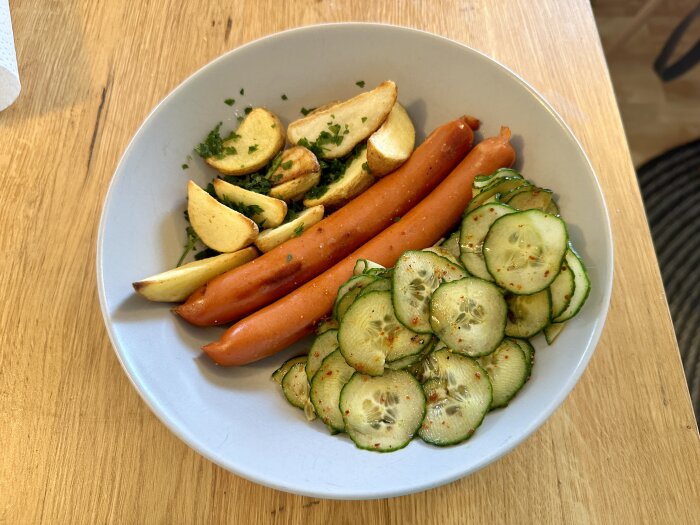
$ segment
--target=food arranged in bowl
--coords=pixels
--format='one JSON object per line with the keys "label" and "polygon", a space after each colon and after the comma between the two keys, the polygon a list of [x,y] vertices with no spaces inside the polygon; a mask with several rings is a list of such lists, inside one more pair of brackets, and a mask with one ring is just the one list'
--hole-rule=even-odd
{"label": "food arranged in bowl", "polygon": [[[187,244],[176,268],[132,284],[138,293],[153,301],[184,302],[174,310],[189,323],[200,326],[234,323],[219,340],[203,347],[206,354],[220,366],[244,365],[274,354],[315,331],[317,336],[307,355],[290,358],[273,374],[288,401],[312,420],[319,417],[332,433],[346,432],[359,448],[387,452],[405,447],[416,434],[430,444],[445,446],[469,439],[490,410],[506,406],[530,377],[536,351],[528,339],[542,332],[550,344],[586,300],[591,286],[583,264],[573,247],[552,190],[540,187],[512,168],[515,158],[508,127],[472,146],[479,120],[464,116],[440,126],[414,150],[415,130],[407,110],[397,101],[397,84],[389,80],[353,98],[320,106],[284,128],[280,119],[264,107],[247,108],[238,128],[223,137],[219,123],[195,150],[218,174],[205,189],[188,181]],[[190,263],[181,265],[198,242],[205,246]]]}

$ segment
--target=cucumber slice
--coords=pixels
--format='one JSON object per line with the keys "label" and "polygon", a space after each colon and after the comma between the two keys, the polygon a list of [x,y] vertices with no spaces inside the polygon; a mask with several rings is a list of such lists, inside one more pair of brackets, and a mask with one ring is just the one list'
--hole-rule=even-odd
{"label": "cucumber slice", "polygon": [[312,404],[309,398],[309,384],[306,373],[304,362],[297,362],[291,366],[282,380],[281,384],[283,393],[288,402],[294,406],[303,410],[307,419],[311,420],[315,419],[316,415]]}
{"label": "cucumber slice", "polygon": [[355,373],[341,391],[339,403],[346,431],[358,448],[383,452],[397,450],[406,446],[418,430],[425,414],[425,398],[423,390],[417,380],[407,372],[387,370],[382,377],[374,377],[359,373]]}
{"label": "cucumber slice", "polygon": [[417,354],[409,356],[390,362],[385,363],[385,367],[392,370],[402,370],[409,369],[410,374],[415,375],[409,368],[417,365],[434,349],[437,339],[433,337],[430,342]]}
{"label": "cucumber slice", "polygon": [[338,329],[331,329],[316,337],[310,349],[306,363],[305,368],[307,376],[309,382],[311,382],[315,374],[321,365],[322,361],[330,354],[339,348],[337,335]]}
{"label": "cucumber slice", "polygon": [[430,322],[434,333],[454,351],[471,356],[479,356],[491,353],[498,345],[503,338],[506,321],[507,307],[505,300],[499,289],[491,283],[472,277],[441,284],[434,293],[430,306]]}
{"label": "cucumber slice", "polygon": [[340,287],[338,293],[333,309],[333,316],[339,321],[363,288],[375,281],[377,277],[369,274],[360,274],[362,275],[353,276]]}
{"label": "cucumber slice", "polygon": [[546,341],[547,341],[548,345],[552,345],[565,326],[566,322],[560,323],[553,323],[547,326],[544,331]]}
{"label": "cucumber slice", "polygon": [[463,266],[459,260],[459,256],[455,256],[446,248],[442,246],[433,246],[424,249],[421,251],[433,253],[437,255],[446,259],[453,264],[459,267]]}
{"label": "cucumber slice", "polygon": [[394,361],[420,352],[430,341],[430,337],[416,333],[404,327],[395,316],[390,292],[375,291],[358,297],[348,310],[341,321],[338,336],[340,349],[347,363],[362,373],[374,376],[381,375],[384,371],[385,361]]}
{"label": "cucumber slice", "polygon": [[528,366],[528,379],[529,379],[531,372],[535,359],[535,349],[531,343],[526,339],[520,339],[514,338],[509,340],[518,345],[525,355]]}
{"label": "cucumber slice", "polygon": [[337,320],[332,318],[323,318],[319,323],[316,329],[316,335],[320,335],[329,330],[333,329],[337,329],[339,325]]}
{"label": "cucumber slice", "polygon": [[378,278],[373,282],[368,285],[360,291],[358,297],[364,294],[369,293],[373,291],[391,291],[392,285],[392,280],[388,278]]}
{"label": "cucumber slice", "polygon": [[356,370],[347,364],[338,349],[326,356],[311,383],[309,396],[316,413],[332,433],[343,432],[345,427],[339,405],[340,392]]}
{"label": "cucumber slice", "polygon": [[462,222],[460,238],[460,260],[469,273],[484,280],[490,281],[494,280],[486,268],[483,253],[483,242],[491,226],[498,218],[516,211],[512,208],[503,204],[495,203],[479,207],[466,215]]}
{"label": "cucumber slice", "polygon": [[497,171],[490,175],[479,175],[475,177],[472,187],[472,195],[475,196],[484,188],[501,178],[508,177],[518,177],[522,178],[521,174],[511,168],[499,168]]}
{"label": "cucumber slice", "polygon": [[431,333],[429,305],[433,292],[442,283],[464,278],[467,274],[461,267],[434,253],[423,251],[407,251],[400,256],[395,266],[393,278],[393,303],[397,318],[403,325],[417,333]]}
{"label": "cucumber slice", "polygon": [[[508,204],[514,208],[523,211],[531,209],[538,209],[544,212],[551,208],[553,202],[553,192],[550,190],[537,187],[532,187],[527,190],[520,192],[508,199]],[[557,212],[553,214],[558,215],[558,207]]]}
{"label": "cucumber slice", "polygon": [[506,336],[520,338],[528,338],[533,336],[540,332],[550,323],[551,309],[551,295],[548,287],[543,290],[532,295],[524,295],[506,294],[505,299],[508,306],[507,321],[505,329]]}
{"label": "cucumber slice", "polygon": [[488,271],[494,278],[497,284],[508,291],[518,294],[531,294],[547,288],[559,273],[567,247],[568,236],[565,223],[558,217],[534,209],[505,215],[494,222],[484,240],[483,253]]}
{"label": "cucumber slice", "polygon": [[519,345],[506,338],[499,347],[490,355],[479,358],[479,362],[486,371],[493,387],[493,396],[492,409],[506,406],[526,382],[529,372],[526,356]]}
{"label": "cucumber slice", "polygon": [[492,386],[485,371],[475,360],[446,350],[441,350],[432,354],[440,364],[440,377],[431,378],[422,385],[426,398],[426,413],[418,435],[426,442],[440,446],[452,445],[468,439],[475,431],[490,408],[492,400]]}
{"label": "cucumber slice", "polygon": [[552,320],[556,323],[561,323],[575,316],[580,310],[588,297],[590,290],[590,281],[582,261],[572,249],[568,249],[565,256],[566,263],[573,273],[574,277],[574,292],[570,302],[566,308],[560,315]]}
{"label": "cucumber slice", "polygon": [[379,264],[369,260],[365,259],[358,259],[354,267],[353,271],[353,275],[358,275],[366,273],[370,270],[385,270],[385,267]]}
{"label": "cucumber slice", "polygon": [[307,355],[302,355],[298,356],[295,356],[283,362],[281,366],[272,373],[271,379],[278,384],[281,384],[284,377],[291,367],[297,363],[306,363],[307,359]]}
{"label": "cucumber slice", "polygon": [[444,249],[452,256],[459,259],[460,255],[460,230],[457,230],[450,235],[447,239],[440,243],[439,247]]}
{"label": "cucumber slice", "polygon": [[575,287],[574,272],[569,268],[565,258],[560,272],[550,286],[550,290],[552,299],[551,318],[553,319],[561,315],[568,306],[573,296]]}
{"label": "cucumber slice", "polygon": [[506,204],[516,195],[525,191],[529,191],[533,187],[531,183],[523,179],[523,183],[519,186],[517,186],[501,195],[501,201]]}
{"label": "cucumber slice", "polygon": [[489,199],[493,197],[497,194],[503,195],[514,188],[523,184],[523,177],[519,176],[507,176],[497,180],[488,186],[482,189],[477,196],[472,199],[467,208],[468,213],[482,205]]}

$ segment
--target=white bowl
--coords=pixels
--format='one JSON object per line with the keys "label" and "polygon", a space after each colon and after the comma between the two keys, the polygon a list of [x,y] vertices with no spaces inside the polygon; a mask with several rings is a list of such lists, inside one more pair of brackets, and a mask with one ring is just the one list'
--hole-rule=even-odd
{"label": "white bowl", "polygon": [[[575,137],[554,110],[521,78],[481,53],[444,38],[410,29],[375,24],[335,24],[295,29],[252,42],[217,59],[187,79],[157,106],[136,134],[120,162],[109,189],[99,230],[97,271],[101,306],[113,345],[129,378],[154,413],[180,438],[210,460],[243,477],[274,488],[315,497],[359,499],[396,496],[430,488],[458,479],[487,465],[518,445],[549,417],[575,385],[591,357],[604,325],[612,283],[612,241],[603,195],[590,164]],[[420,139],[437,126],[466,112],[482,120],[481,136],[495,135],[502,123],[511,127],[519,157],[516,167],[538,184],[555,190],[573,242],[587,263],[593,292],[579,316],[570,322],[552,348],[540,341],[532,378],[507,408],[490,413],[469,442],[441,449],[415,440],[404,449],[387,455],[360,450],[344,435],[330,436],[321,422],[307,423],[302,412],[288,405],[269,375],[285,358],[308,347],[308,340],[261,362],[241,368],[216,368],[198,348],[222,334],[222,328],[194,329],[171,314],[167,305],[150,303],[135,295],[130,283],[174,266],[184,243],[184,218],[187,179],[206,184],[215,174],[198,159],[185,158],[219,120],[230,130],[246,105],[265,105],[287,122],[299,117],[299,109],[359,94],[357,81],[364,80],[368,88],[390,78],[399,85],[399,98],[412,115]],[[237,99],[233,108],[223,104],[226,98]]]}

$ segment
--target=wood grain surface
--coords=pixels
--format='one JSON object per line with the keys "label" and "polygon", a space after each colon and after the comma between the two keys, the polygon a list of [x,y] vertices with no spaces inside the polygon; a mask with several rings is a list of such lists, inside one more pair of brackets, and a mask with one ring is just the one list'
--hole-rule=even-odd
{"label": "wood grain surface", "polygon": [[[309,1],[240,0],[236,2],[108,2],[10,1],[23,89],[17,103],[0,114],[0,269],[0,417],[0,523],[390,523],[697,523],[700,500],[700,445],[649,233],[617,108],[589,4],[583,0],[443,1]],[[597,172],[607,198],[615,240],[615,285],[604,335],[582,380],[554,416],[520,447],[496,463],[470,477],[424,493],[387,500],[343,502],[295,496],[259,486],[235,476],[205,460],[170,433],[148,410],[128,381],[112,351],[100,314],[95,281],[96,232],[103,199],[119,158],[134,132],[154,105],[188,75],[222,53],[248,41],[287,28],[325,21],[384,21],[429,30],[485,51],[529,80],[554,105],[581,140]]]}

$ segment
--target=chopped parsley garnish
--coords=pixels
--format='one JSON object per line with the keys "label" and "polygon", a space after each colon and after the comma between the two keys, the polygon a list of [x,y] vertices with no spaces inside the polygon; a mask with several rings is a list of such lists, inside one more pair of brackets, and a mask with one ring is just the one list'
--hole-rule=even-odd
{"label": "chopped parsley garnish", "polygon": [[280,164],[283,170],[288,170],[292,167],[293,163],[292,159],[287,161]]}
{"label": "chopped parsley garnish", "polygon": [[237,151],[235,147],[224,147],[223,149],[223,153],[219,155],[217,155],[217,159],[219,157],[223,158],[224,156],[233,155],[237,154]]}
{"label": "chopped parsley garnish", "polygon": [[235,99],[231,98],[229,98],[224,101],[224,102],[226,105],[231,106],[235,104]]}
{"label": "chopped parsley garnish", "polygon": [[[199,239],[199,237],[192,227],[193,226],[187,226],[186,231],[187,237],[187,241],[184,247],[183,253],[181,255],[177,263],[177,267],[181,266],[185,258],[189,252],[193,250],[196,244]],[[189,220],[187,216],[185,217]]]}
{"label": "chopped parsley garnish", "polygon": [[221,253],[208,247],[201,250],[195,254],[194,259],[197,260],[201,260],[207,258],[213,257],[220,254]]}
{"label": "chopped parsley garnish", "polygon": [[248,154],[250,154],[258,150],[259,147],[258,144],[254,144],[254,145],[249,146],[248,150]]}
{"label": "chopped parsley garnish", "polygon": [[369,167],[367,162],[364,162],[362,165],[362,169],[368,173],[371,174],[372,172],[370,168]]}
{"label": "chopped parsley garnish", "polygon": [[203,158],[208,158],[222,154],[223,150],[223,140],[219,133],[222,124],[220,121],[215,128],[209,132],[205,140],[197,146],[195,148],[195,152]]}
{"label": "chopped parsley garnish", "polygon": [[400,216],[397,216],[392,219],[392,220],[394,223],[398,222],[402,219],[401,218]]}
{"label": "chopped parsley garnish", "polygon": [[217,200],[226,206],[234,210],[255,221],[258,226],[262,228],[265,221],[257,221],[254,217],[263,213],[263,209],[257,205],[247,205],[241,202],[235,202],[225,197],[218,197]]}
{"label": "chopped parsley garnish", "polygon": [[319,160],[319,164],[321,168],[321,177],[318,185],[312,188],[306,193],[305,197],[311,199],[319,198],[327,192],[330,185],[343,177],[347,168],[353,160],[359,156],[362,151],[366,148],[366,144],[358,144],[349,155],[341,159]]}
{"label": "chopped parsley garnish", "polygon": [[365,87],[365,82],[364,80],[360,80],[355,83],[358,87],[363,88]]}
{"label": "chopped parsley garnish", "polygon": [[236,117],[238,121],[238,122],[242,122],[244,119],[244,117],[242,116],[238,116]]}
{"label": "chopped parsley garnish", "polygon": [[315,107],[309,108],[302,107],[300,111],[303,116],[306,116],[310,113],[316,109]]}
{"label": "chopped parsley garnish", "polygon": [[286,258],[287,262],[290,262],[293,258],[292,254],[288,254]]}
{"label": "chopped parsley garnish", "polygon": [[364,116],[361,119],[362,123],[365,123],[367,121],[368,117]]}
{"label": "chopped parsley garnish", "polygon": [[290,222],[296,218],[305,208],[302,199],[298,201],[293,201],[288,203],[288,207],[286,217],[285,215],[284,223]]}
{"label": "chopped parsley garnish", "polygon": [[189,165],[185,163],[184,162],[181,166],[182,170],[185,170],[189,168]]}
{"label": "chopped parsley garnish", "polygon": [[231,133],[227,136],[225,140],[227,141],[229,140],[233,140],[234,142],[241,138],[241,136],[236,133],[237,132],[231,131]]}
{"label": "chopped parsley garnish", "polygon": [[245,92],[244,88],[241,88],[239,92],[241,96],[243,96]]}
{"label": "chopped parsley garnish", "polygon": [[253,109],[252,106],[249,106],[244,109],[245,116],[251,113]]}
{"label": "chopped parsley garnish", "polygon": [[257,172],[242,176],[224,176],[223,180],[230,183],[245,189],[265,195],[269,194],[272,186],[271,181],[262,173]]}
{"label": "chopped parsley garnish", "polygon": [[304,231],[304,223],[302,222],[294,231],[293,237],[299,237]]}
{"label": "chopped parsley garnish", "polygon": [[282,94],[281,97],[281,99],[286,101],[287,99],[288,101],[288,98],[286,94]]}

